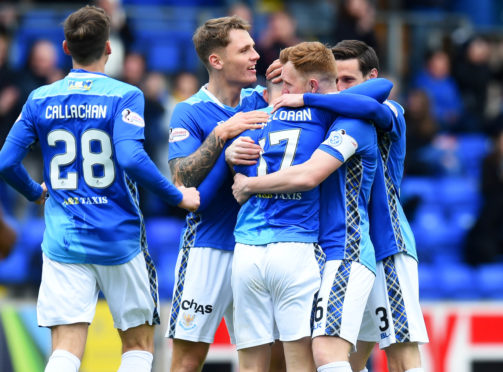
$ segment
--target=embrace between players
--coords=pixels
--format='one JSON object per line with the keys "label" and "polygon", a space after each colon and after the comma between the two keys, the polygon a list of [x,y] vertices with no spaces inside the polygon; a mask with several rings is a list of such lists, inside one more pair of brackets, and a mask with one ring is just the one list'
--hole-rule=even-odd
{"label": "embrace between players", "polygon": [[[138,207],[137,182],[160,195],[164,200],[189,210],[175,271],[175,285],[166,336],[173,339],[171,371],[200,371],[221,318],[225,318],[232,342],[237,345],[240,371],[282,370],[282,352],[287,371],[365,371],[365,364],[376,341],[386,351],[391,371],[421,371],[418,344],[428,342],[418,298],[417,261],[414,239],[398,199],[405,152],[405,125],[402,106],[387,99],[392,83],[378,77],[378,61],[374,51],[361,41],[343,41],[331,49],[317,42],[305,42],[281,51],[280,60],[269,68],[277,86],[246,88],[256,82],[255,65],[258,59],[247,23],[236,16],[207,20],[193,35],[194,46],[209,75],[209,81],[194,96],[177,105],[172,116],[169,157],[174,186],[160,173],[143,150],[143,95],[138,89],[107,77],[103,72],[110,51],[108,18],[101,9],[87,6],[71,14],[65,22],[64,50],[72,57],[74,68],[65,79],[38,89],[31,94],[0,153],[0,175],[30,200],[45,204],[46,228],[42,245],[44,257],[42,281],[37,306],[39,325],[51,328],[53,350],[45,372],[78,371],[100,288],[104,293],[124,347],[120,371],[151,371],[153,356],[153,326],[159,322],[156,272],[147,250],[143,219]],[[31,179],[20,162],[37,139],[42,146],[45,184],[39,185]],[[45,107],[98,105],[102,117],[47,118]],[[64,203],[70,197],[100,196],[103,203],[90,205]],[[199,312],[181,305],[187,301],[211,310]],[[283,345],[271,360],[271,345]]]}

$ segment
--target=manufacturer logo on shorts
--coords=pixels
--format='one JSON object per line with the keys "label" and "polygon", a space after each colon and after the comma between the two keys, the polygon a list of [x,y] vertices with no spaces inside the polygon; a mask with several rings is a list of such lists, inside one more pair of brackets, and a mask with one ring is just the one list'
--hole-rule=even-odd
{"label": "manufacturer logo on shorts", "polygon": [[196,326],[195,321],[194,323],[195,315],[193,314],[189,314],[185,313],[182,315],[182,319],[179,321],[179,325],[185,330],[191,330],[195,328]]}
{"label": "manufacturer logo on shorts", "polygon": [[169,133],[169,142],[176,142],[184,140],[189,137],[189,133],[186,129],[182,128],[170,128]]}

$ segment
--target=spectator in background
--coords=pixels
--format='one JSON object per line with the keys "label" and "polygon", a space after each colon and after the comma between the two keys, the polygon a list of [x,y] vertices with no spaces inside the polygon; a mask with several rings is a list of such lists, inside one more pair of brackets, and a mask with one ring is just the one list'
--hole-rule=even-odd
{"label": "spectator in background", "polygon": [[486,125],[485,111],[487,104],[488,87],[492,77],[492,73],[489,64],[490,54],[491,52],[489,42],[483,37],[478,36],[473,38],[464,44],[459,52],[459,56],[456,60],[453,71],[456,80],[459,86],[465,110],[460,128],[467,131],[481,131],[485,129]]}
{"label": "spectator in background", "polygon": [[17,77],[15,71],[12,70],[8,64],[9,38],[5,32],[0,31],[0,146],[2,146],[10,128],[19,114],[23,103],[20,100],[20,92],[17,86]]}
{"label": "spectator in background", "polygon": [[451,74],[451,66],[449,57],[445,51],[441,50],[435,50],[428,53],[426,57],[426,66],[414,79],[414,86],[427,92],[432,104],[433,114],[439,126],[440,131],[444,132],[453,133],[460,131],[462,126],[461,119],[463,108],[460,91],[456,83]]}
{"label": "spectator in background", "polygon": [[10,253],[16,241],[17,236],[15,231],[6,221],[4,217],[2,209],[0,204],[0,260],[6,258]]}
{"label": "spectator in background", "polygon": [[252,10],[247,4],[240,2],[236,2],[231,5],[228,10],[227,15],[231,16],[235,15],[243,19],[249,23],[253,28],[254,15]]}
{"label": "spectator in background", "polygon": [[121,73],[126,53],[129,52],[129,46],[133,45],[134,35],[129,26],[126,13],[121,4],[121,0],[97,0],[96,3],[97,6],[104,9],[111,21],[110,38],[109,38],[113,52],[110,56],[106,66],[106,74],[112,77],[117,77],[121,75]]}
{"label": "spectator in background", "polygon": [[479,213],[479,217],[467,237],[465,248],[465,260],[472,265],[477,265],[483,263],[487,263],[503,259],[503,152],[503,126],[500,122],[500,126],[494,135],[494,146],[492,152],[484,159],[482,169],[481,187],[482,193],[482,207]]}
{"label": "spectator in background", "polygon": [[20,76],[19,86],[21,87],[21,101],[25,101],[31,91],[43,85],[49,84],[63,78],[63,73],[58,67],[58,54],[55,46],[51,41],[43,39],[35,41],[30,50],[26,67]]}
{"label": "spectator in background", "polygon": [[438,127],[431,110],[430,100],[426,92],[420,89],[415,89],[409,92],[404,116],[407,123],[406,140],[407,153],[406,154],[405,165],[406,173],[411,174],[422,175],[427,174],[436,173],[437,161],[432,143],[438,131]]}
{"label": "spectator in background", "polygon": [[265,85],[265,74],[267,69],[278,57],[281,50],[299,43],[301,41],[296,34],[296,22],[291,15],[284,11],[280,11],[271,14],[268,21],[267,27],[261,35],[257,44],[256,49],[260,56],[256,66],[257,74],[257,78],[263,80],[257,82]]}
{"label": "spectator in background", "polygon": [[137,87],[140,87],[142,84],[146,74],[146,62],[145,57],[141,54],[136,52],[132,52],[127,54],[124,60],[124,64],[122,70],[122,75],[120,79],[121,80]]}
{"label": "spectator in background", "polygon": [[377,53],[379,58],[381,53],[378,44],[374,29],[375,24],[376,10],[373,4],[368,0],[340,0],[335,25],[332,36],[332,43],[335,44],[340,41],[345,40],[359,40],[364,42],[373,48]]}

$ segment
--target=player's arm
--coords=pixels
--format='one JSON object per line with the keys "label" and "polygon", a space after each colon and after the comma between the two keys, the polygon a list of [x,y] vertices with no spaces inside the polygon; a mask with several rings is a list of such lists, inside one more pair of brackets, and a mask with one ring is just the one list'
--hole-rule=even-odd
{"label": "player's arm", "polygon": [[[233,186],[233,194],[238,202],[242,203],[248,199],[251,194],[258,193],[275,193],[303,191],[309,190],[317,186],[327,178],[330,174],[334,172],[348,159],[355,153],[358,148],[358,142],[342,128],[346,127],[350,128],[354,119],[350,119],[341,117],[336,120],[330,129],[326,139],[313,154],[310,159],[301,164],[295,165],[277,172],[258,177],[248,177],[238,174],[235,177],[235,182]],[[361,124],[368,128],[368,125]]]}
{"label": "player's arm", "polygon": [[190,211],[195,211],[199,206],[199,193],[194,188],[176,187],[165,177],[161,173],[144,150],[143,144],[140,140],[130,139],[125,139],[115,143],[117,159],[120,165],[127,173],[130,177],[144,187],[155,193],[170,204],[179,206]]}
{"label": "player's arm", "polygon": [[306,191],[316,187],[344,163],[323,151],[318,149],[313,154],[310,159],[303,163],[272,173],[263,176],[255,177],[247,177],[239,173],[234,177],[233,193],[238,202],[242,203],[248,199],[250,195],[257,193],[287,193],[299,191]]}
{"label": "player's arm", "polygon": [[170,204],[192,211],[196,210],[199,206],[199,193],[195,188],[175,187],[167,178],[163,176],[143,148],[145,122],[143,118],[144,104],[143,93],[138,89],[131,89],[124,96],[117,111],[115,118],[113,136],[113,141],[116,154],[116,159],[121,167],[132,179],[156,194],[161,198]]}
{"label": "player's arm", "polygon": [[22,163],[22,161],[31,147],[37,140],[36,132],[33,126],[31,103],[32,93],[24,106],[21,114],[12,127],[8,135],[0,152],[0,176],[4,178],[6,182],[23,195],[29,200],[42,204],[45,200],[47,189],[33,180],[29,175]]}
{"label": "player's arm", "polygon": [[380,128],[384,130],[391,130],[392,114],[389,107],[380,103],[386,99],[394,85],[389,80],[381,78],[375,78],[347,89],[337,94],[319,94],[307,93],[303,95],[298,94],[294,95],[283,95],[276,99],[273,105],[273,112],[282,106],[297,107],[305,105],[322,108],[340,115],[365,120],[371,120]]}
{"label": "player's arm", "polygon": [[0,174],[5,181],[29,200],[35,202],[45,197],[45,192],[42,186],[33,180],[29,175],[22,163],[22,161],[28,152],[30,150],[10,140],[6,140],[0,152]]}
{"label": "player's arm", "polygon": [[190,155],[185,157],[180,157],[170,160],[170,169],[173,176],[173,180],[175,184],[182,184],[188,187],[198,187],[208,174],[222,151],[226,141],[235,137],[245,130],[260,128],[262,124],[268,120],[268,114],[262,111],[251,111],[246,113],[242,112],[236,114],[223,123],[215,127],[197,150]]}

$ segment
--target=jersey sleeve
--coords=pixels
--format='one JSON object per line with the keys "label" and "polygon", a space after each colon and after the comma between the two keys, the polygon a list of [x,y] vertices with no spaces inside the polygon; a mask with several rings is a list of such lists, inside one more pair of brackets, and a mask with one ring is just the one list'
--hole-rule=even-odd
{"label": "jersey sleeve", "polygon": [[336,158],[342,162],[346,162],[349,158],[362,149],[368,146],[372,137],[374,129],[373,126],[361,120],[343,117],[339,117],[332,125],[328,131],[325,139],[318,148]]}
{"label": "jersey sleeve", "polygon": [[198,190],[200,193],[200,205],[197,212],[201,212],[206,209],[213,199],[216,193],[218,192],[228,176],[230,171],[227,164],[225,160],[225,152],[223,151],[217,160],[209,173],[200,185],[199,184]]}
{"label": "jersey sleeve", "polygon": [[304,103],[309,106],[317,107],[329,110],[339,115],[348,116],[348,117],[373,121],[377,127],[388,132],[392,125],[392,114],[387,106],[380,103],[384,101],[388,95],[393,85],[389,80],[380,78],[375,78],[347,89],[337,94],[316,94],[308,93],[304,94]]}
{"label": "jersey sleeve", "polygon": [[116,151],[117,159],[119,163],[132,179],[156,194],[164,200],[173,205],[177,205],[182,201],[183,197],[182,193],[165,177],[160,172],[143,148],[143,143],[139,140],[130,139],[119,141],[116,145]]}
{"label": "jersey sleeve", "polygon": [[404,110],[401,105],[394,101],[387,100],[383,103],[389,108],[392,118],[392,126],[390,132],[392,140],[395,141],[402,137],[400,136],[405,135],[406,126],[404,115]]}
{"label": "jersey sleeve", "polygon": [[[237,138],[242,137],[249,137],[257,144],[259,144],[259,140],[263,137],[264,133],[264,128],[260,129],[250,129],[243,132],[238,136],[228,141],[227,146],[233,143]],[[247,176],[256,176],[257,163],[253,165],[234,165],[233,168],[236,173],[241,173]],[[259,159],[257,159],[258,164]]]}
{"label": "jersey sleeve", "polygon": [[37,110],[32,106],[33,102],[31,99],[33,93],[32,93],[23,107],[22,111],[18,118],[12,127],[5,141],[10,141],[23,148],[27,149],[35,143],[38,139],[36,130],[35,125],[34,117],[36,117],[33,112]]}
{"label": "jersey sleeve", "polygon": [[127,92],[124,97],[120,101],[114,119],[114,127],[113,136],[115,144],[122,140],[145,140],[144,133],[145,124],[144,117],[144,98],[143,93],[139,90],[135,89]]}
{"label": "jersey sleeve", "polygon": [[387,79],[381,78],[374,78],[365,81],[362,83],[351,87],[341,92],[364,95],[373,98],[379,102],[382,103],[387,99],[393,87],[393,83]]}
{"label": "jersey sleeve", "polygon": [[170,122],[169,139],[169,160],[176,158],[188,156],[198,149],[204,141],[206,136],[198,124],[197,114],[193,106],[185,102],[181,102],[176,105]]}
{"label": "jersey sleeve", "polygon": [[0,152],[0,174],[6,181],[10,185],[26,197],[29,201],[34,201],[38,199],[42,193],[42,187],[30,177],[28,173],[22,164],[22,161],[28,152],[30,147],[37,141],[37,135],[34,124],[30,97],[24,106],[21,114],[11,129]]}

